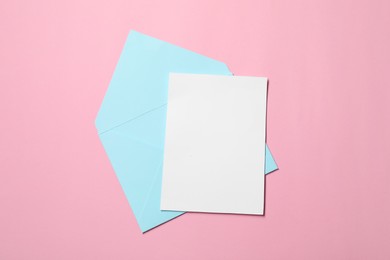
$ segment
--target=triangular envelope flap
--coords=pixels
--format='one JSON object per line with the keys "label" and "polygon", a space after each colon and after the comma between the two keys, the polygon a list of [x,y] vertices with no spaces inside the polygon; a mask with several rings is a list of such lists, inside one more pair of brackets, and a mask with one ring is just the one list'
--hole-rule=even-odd
{"label": "triangular envelope flap", "polygon": [[167,100],[167,92],[168,76],[170,72],[174,72],[209,73],[230,75],[230,72],[224,63],[209,58],[140,33],[132,31],[129,35],[122,52],[108,89],[96,119],[96,126],[100,134],[160,106],[166,104]]}
{"label": "triangular envelope flap", "polygon": [[[152,186],[156,178],[161,178],[161,174],[157,174],[161,167],[163,156],[163,151],[164,131],[160,131],[164,129],[165,121],[165,108],[161,108],[147,114],[104,133],[99,136],[111,162],[128,200],[140,226],[143,221],[141,217],[144,208],[150,195],[150,191],[152,190]],[[153,210],[159,211],[159,207]]]}

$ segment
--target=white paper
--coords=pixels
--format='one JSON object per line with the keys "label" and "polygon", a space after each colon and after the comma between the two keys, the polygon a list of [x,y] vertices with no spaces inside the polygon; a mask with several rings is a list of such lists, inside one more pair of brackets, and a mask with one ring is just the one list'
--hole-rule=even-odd
{"label": "white paper", "polygon": [[180,74],[171,73],[169,79],[168,101],[161,201],[161,210],[168,210],[223,213],[252,214],[263,215],[264,197],[264,165],[267,79],[259,77],[225,76],[215,75]]}

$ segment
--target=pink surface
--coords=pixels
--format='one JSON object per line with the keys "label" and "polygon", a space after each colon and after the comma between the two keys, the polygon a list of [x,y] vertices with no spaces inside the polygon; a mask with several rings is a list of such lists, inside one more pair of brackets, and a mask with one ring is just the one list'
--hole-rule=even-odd
{"label": "pink surface", "polygon": [[[196,0],[190,1],[89,1],[26,1],[2,0],[0,4],[0,127],[0,259],[390,259],[390,116],[390,15],[390,2],[385,0],[333,1],[296,0],[292,1],[221,1]],[[281,170],[266,177],[266,213],[265,217],[209,214],[187,214],[142,235],[96,133],[94,121],[128,32],[131,28],[226,62],[236,75],[266,76],[270,77],[268,125],[268,142]]]}

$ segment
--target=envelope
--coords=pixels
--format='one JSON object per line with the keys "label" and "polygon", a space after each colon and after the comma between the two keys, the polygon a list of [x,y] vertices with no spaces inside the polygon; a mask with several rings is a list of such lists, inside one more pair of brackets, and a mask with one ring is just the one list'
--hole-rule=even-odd
{"label": "envelope", "polygon": [[[184,213],[176,211],[160,211],[160,205],[163,154],[164,147],[168,78],[170,72],[204,74],[232,75],[227,66],[223,63],[140,33],[132,30],[128,36],[95,122],[99,137],[102,143],[142,232],[145,232],[174,218]],[[278,168],[268,148],[266,148],[266,163],[265,172],[268,173]]]}

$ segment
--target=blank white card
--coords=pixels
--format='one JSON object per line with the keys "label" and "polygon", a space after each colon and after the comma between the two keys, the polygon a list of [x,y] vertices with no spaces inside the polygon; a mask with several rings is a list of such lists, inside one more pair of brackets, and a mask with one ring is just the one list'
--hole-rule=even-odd
{"label": "blank white card", "polygon": [[168,210],[203,212],[249,214],[263,214],[264,200],[264,170],[267,79],[259,77],[227,76],[213,75],[181,74],[171,73],[169,79],[168,101],[161,201],[161,210]]}

